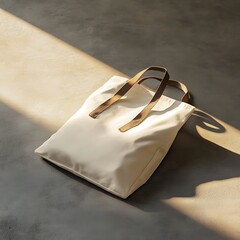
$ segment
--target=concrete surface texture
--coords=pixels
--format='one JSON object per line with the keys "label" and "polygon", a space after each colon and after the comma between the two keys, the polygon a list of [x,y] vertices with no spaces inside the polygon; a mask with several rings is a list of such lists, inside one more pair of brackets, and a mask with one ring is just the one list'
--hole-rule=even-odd
{"label": "concrete surface texture", "polygon": [[[143,1],[76,0],[60,1],[53,0],[43,1],[30,0],[12,1],[0,1],[0,135],[0,239],[24,240],[29,239],[74,239],[107,240],[128,239],[132,240],[179,239],[240,239],[240,168],[239,75],[239,21],[239,13],[240,5],[238,1],[159,1],[155,0]],[[184,82],[189,88],[194,98],[194,104],[199,108],[179,133],[167,156],[149,181],[126,200],[121,200],[53,165],[34,155],[33,151],[66,121],[81,105],[86,97],[114,74],[131,76],[148,65],[161,65],[167,67],[172,78]]]}

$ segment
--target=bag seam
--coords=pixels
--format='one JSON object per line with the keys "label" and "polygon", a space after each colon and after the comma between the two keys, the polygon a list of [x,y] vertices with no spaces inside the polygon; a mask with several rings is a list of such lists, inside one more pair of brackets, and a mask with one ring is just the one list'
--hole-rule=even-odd
{"label": "bag seam", "polygon": [[[149,165],[152,161],[157,153],[161,148],[161,146],[159,146],[156,151],[155,151],[153,155],[149,161],[138,176],[136,178],[131,185],[127,193],[127,197],[128,196],[132,193],[128,193],[132,190],[131,189],[137,181],[144,173],[144,172]],[[173,140],[173,142],[176,138],[179,131],[181,130],[182,126],[181,127],[177,132]],[[164,156],[161,161],[164,159],[172,145],[171,143],[171,145]],[[185,122],[186,123],[191,116],[193,114],[190,114],[187,118]],[[194,111],[196,107],[193,106],[192,112]],[[159,165],[161,163],[160,161]],[[151,177],[150,175],[149,179]],[[142,186],[144,183],[141,185]],[[191,104],[190,106],[192,106]]]}
{"label": "bag seam", "polygon": [[158,147],[154,153],[151,158],[146,165],[142,170],[140,173],[135,179],[129,188],[128,193],[127,191],[127,196],[128,196],[132,193],[129,193],[134,184],[136,183],[139,178],[141,178],[141,177],[146,169],[152,161],[157,154],[161,148],[162,147]]}

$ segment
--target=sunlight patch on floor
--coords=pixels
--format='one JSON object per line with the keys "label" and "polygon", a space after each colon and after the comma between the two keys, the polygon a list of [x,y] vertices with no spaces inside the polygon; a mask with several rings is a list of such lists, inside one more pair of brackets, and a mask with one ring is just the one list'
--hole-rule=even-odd
{"label": "sunlight patch on floor", "polygon": [[81,105],[88,96],[105,82],[114,74],[125,75],[85,53],[75,48],[5,11],[0,9],[0,28],[1,32],[0,39],[0,73],[0,100],[12,108],[34,120],[53,130],[58,129]]}
{"label": "sunlight patch on floor", "polygon": [[185,215],[209,228],[213,229],[217,232],[229,238],[238,240],[240,237],[239,225],[240,223],[240,178],[231,178],[223,180],[213,181],[201,184],[196,188],[196,195],[190,198],[182,197],[176,197],[163,201],[168,205],[181,212]]}

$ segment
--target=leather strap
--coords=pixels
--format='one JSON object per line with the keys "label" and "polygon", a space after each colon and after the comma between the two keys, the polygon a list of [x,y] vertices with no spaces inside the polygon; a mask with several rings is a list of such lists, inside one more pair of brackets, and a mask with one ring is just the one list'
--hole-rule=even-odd
{"label": "leather strap", "polygon": [[169,80],[169,75],[166,68],[158,66],[152,66],[143,70],[138,73],[132,78],[127,81],[117,92],[114,96],[110,98],[100,105],[94,110],[89,114],[90,117],[95,118],[104,111],[117,101],[130,90],[133,85],[137,83],[143,74],[148,71],[151,70],[159,71],[164,73],[164,75],[160,84],[149,104],[132,120],[128,123],[123,126],[119,129],[122,133],[140,124],[148,115],[151,110],[156,104],[161,96]]}
{"label": "leather strap", "polygon": [[[174,80],[169,80],[167,84],[169,86],[171,86],[179,89],[184,92],[184,94],[181,99],[182,102],[190,103],[191,99],[191,97],[187,87],[186,86],[186,85],[181,82]],[[161,80],[163,79],[155,76],[148,76],[141,78],[138,83],[140,84],[146,80],[149,79],[155,79],[159,81],[163,81]]]}

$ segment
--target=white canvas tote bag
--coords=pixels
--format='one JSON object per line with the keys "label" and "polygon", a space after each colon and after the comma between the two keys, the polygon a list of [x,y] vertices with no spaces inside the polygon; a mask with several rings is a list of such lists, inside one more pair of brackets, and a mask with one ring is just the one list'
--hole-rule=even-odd
{"label": "white canvas tote bag", "polygon": [[[43,158],[104,189],[122,198],[126,198],[147,181],[161,162],[172,144],[178,132],[194,110],[194,106],[187,103],[189,99],[189,94],[185,85],[177,81],[169,80],[169,74],[165,68],[157,66],[152,66],[140,72],[130,79],[118,76],[114,76],[101,87],[90,95],[79,110],[54,134],[35,151]],[[162,94],[167,84],[182,89],[185,93],[181,102],[163,95]],[[154,92],[140,84],[150,78],[154,78],[160,81],[159,88]],[[162,79],[155,76],[141,77],[148,70],[162,71],[164,75]]]}

